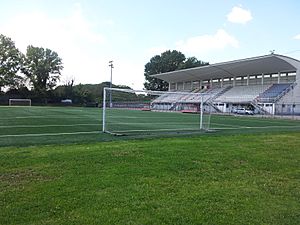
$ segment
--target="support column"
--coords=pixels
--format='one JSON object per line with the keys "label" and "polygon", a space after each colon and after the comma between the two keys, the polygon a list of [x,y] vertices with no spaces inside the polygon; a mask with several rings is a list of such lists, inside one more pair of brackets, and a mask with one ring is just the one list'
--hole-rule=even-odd
{"label": "support column", "polygon": [[249,86],[249,80],[250,76],[248,74],[247,76],[247,86]]}
{"label": "support column", "polygon": [[264,73],[262,73],[261,83],[263,86],[264,82]]}
{"label": "support column", "polygon": [[171,91],[171,82],[167,83],[169,84],[168,91]]}
{"label": "support column", "polygon": [[280,78],[281,74],[282,73],[278,72],[278,84],[280,84]]}
{"label": "support column", "polygon": [[223,87],[224,79],[223,77],[221,80],[221,87]]}
{"label": "support column", "polygon": [[236,86],[236,77],[233,77],[233,86]]}
{"label": "support column", "polygon": [[175,91],[178,91],[178,83],[176,81],[175,86]]}

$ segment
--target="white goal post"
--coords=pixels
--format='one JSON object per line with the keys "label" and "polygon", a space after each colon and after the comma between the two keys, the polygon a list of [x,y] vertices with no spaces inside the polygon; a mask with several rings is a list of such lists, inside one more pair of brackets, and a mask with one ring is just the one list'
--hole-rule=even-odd
{"label": "white goal post", "polygon": [[31,99],[9,99],[9,106],[31,106]]}
{"label": "white goal post", "polygon": [[112,133],[133,132],[170,131],[205,130],[209,130],[210,116],[210,105],[206,103],[209,99],[210,95],[201,93],[181,92],[156,91],[144,90],[138,90],[115,88],[103,88],[103,104],[102,127],[102,132]]}

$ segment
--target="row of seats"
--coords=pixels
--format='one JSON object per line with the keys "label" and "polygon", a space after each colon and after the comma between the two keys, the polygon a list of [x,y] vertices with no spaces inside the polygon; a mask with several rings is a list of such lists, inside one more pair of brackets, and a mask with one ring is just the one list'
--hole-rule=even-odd
{"label": "row of seats", "polygon": [[166,94],[164,94],[160,96],[153,101],[153,103],[173,103],[177,102],[194,103],[200,102],[203,95],[203,100],[204,102],[214,97],[225,90],[227,88],[225,87],[220,88],[216,87],[217,88],[213,88],[199,91],[198,93],[196,92],[194,92],[187,94],[180,93],[176,94],[172,93]]}
{"label": "row of seats", "polygon": [[271,85],[250,85],[248,86],[235,86],[230,89],[214,100],[216,102],[229,102],[233,103],[246,102],[250,102],[252,101],[260,95],[260,94],[265,92],[270,86]]}
{"label": "row of seats", "polygon": [[168,94],[164,94],[160,96],[153,101],[153,103],[168,103],[177,102],[185,95],[181,94],[175,94],[172,93]]}
{"label": "row of seats", "polygon": [[282,93],[286,90],[292,85],[290,84],[274,84],[270,87],[263,93],[258,96],[258,100],[269,99],[273,99],[280,95]]}
{"label": "row of seats", "polygon": [[[284,91],[289,88],[291,84],[273,84],[271,85],[253,85],[245,86],[223,87],[216,87],[209,89],[203,90],[197,90],[199,94],[197,96],[196,91],[186,94],[180,93],[176,94],[172,93],[168,94],[164,94],[159,97],[152,102],[154,103],[186,103],[196,103],[200,102],[203,96],[203,101],[205,102],[209,100],[213,100],[215,102],[239,103],[244,102],[250,102],[256,99],[257,100],[273,99],[280,95]],[[205,94],[205,95],[200,95],[200,93]]]}

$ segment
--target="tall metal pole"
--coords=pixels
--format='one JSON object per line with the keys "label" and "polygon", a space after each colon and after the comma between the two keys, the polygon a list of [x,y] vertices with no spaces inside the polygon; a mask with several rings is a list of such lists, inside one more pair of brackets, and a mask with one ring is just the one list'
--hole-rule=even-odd
{"label": "tall metal pole", "polygon": [[106,128],[106,120],[105,122],[106,118],[106,88],[104,88],[103,91],[103,112],[102,117],[103,115],[102,120],[102,131],[105,132]]}
{"label": "tall metal pole", "polygon": [[[111,67],[111,71],[110,82],[110,86],[108,87],[112,88],[112,69],[114,68],[112,59],[110,62],[109,60],[109,67]],[[110,92],[109,99],[109,105],[111,109],[112,107],[112,92],[110,89],[109,94]]]}

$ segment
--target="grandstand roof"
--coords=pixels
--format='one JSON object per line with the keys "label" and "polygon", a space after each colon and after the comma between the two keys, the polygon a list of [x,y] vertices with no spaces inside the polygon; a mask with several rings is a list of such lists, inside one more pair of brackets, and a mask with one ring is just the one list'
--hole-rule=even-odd
{"label": "grandstand roof", "polygon": [[275,54],[271,54],[269,55],[261,56],[231,61],[213,64],[205,66],[188,69],[180,70],[164,73],[152,75],[154,77],[164,80],[168,82],[177,82],[197,80],[206,80],[220,78],[232,77],[252,75],[268,74],[272,73],[285,72],[292,72],[300,70],[300,61],[286,56]]}

